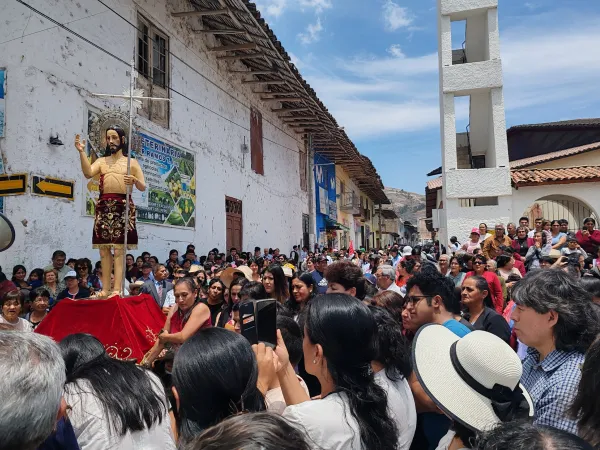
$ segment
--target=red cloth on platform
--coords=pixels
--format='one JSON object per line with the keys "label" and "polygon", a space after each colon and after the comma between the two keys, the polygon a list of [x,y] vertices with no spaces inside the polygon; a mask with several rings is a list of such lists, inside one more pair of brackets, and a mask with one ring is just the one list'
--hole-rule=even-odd
{"label": "red cloth on platform", "polygon": [[139,296],[122,298],[114,297],[104,300],[73,300],[65,299],[58,303],[35,329],[36,333],[48,336],[58,342],[68,335],[76,333],[87,333],[93,335],[101,341],[110,356],[119,359],[135,359],[139,362],[147,351],[152,347],[160,330],[164,325],[166,318],[152,297],[146,293]]}

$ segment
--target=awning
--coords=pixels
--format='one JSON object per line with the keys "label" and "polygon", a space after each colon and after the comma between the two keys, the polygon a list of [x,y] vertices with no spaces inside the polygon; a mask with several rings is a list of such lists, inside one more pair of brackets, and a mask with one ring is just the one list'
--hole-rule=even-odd
{"label": "awning", "polygon": [[326,230],[331,230],[350,231],[349,227],[346,226],[340,223],[330,219],[326,218],[325,220],[326,224]]}

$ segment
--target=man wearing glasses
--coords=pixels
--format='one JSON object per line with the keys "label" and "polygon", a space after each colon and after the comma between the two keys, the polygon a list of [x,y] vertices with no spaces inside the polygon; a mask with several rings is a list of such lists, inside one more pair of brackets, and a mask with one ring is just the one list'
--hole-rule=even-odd
{"label": "man wearing glasses", "polygon": [[[409,315],[410,330],[415,332],[423,325],[433,323],[444,326],[461,338],[472,331],[467,325],[456,319],[459,315],[459,305],[454,296],[454,283],[448,278],[436,271],[428,269],[417,273],[408,280],[405,308],[402,315]],[[419,426],[416,437],[418,448],[435,448],[442,437],[448,432],[451,422],[439,409],[423,389],[414,372],[412,372],[409,381],[417,409]]]}
{"label": "man wearing glasses", "polygon": [[512,239],[508,236],[505,235],[505,229],[503,224],[495,224],[495,235],[488,238],[483,242],[482,247],[482,252],[484,256],[488,259],[494,259],[503,253],[501,247],[512,247]]}

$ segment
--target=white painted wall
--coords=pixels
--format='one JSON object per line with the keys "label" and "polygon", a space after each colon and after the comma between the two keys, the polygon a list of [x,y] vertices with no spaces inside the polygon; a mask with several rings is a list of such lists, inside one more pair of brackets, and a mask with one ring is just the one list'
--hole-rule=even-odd
{"label": "white painted wall", "polygon": [[572,201],[574,199],[585,203],[594,210],[597,215],[600,211],[600,183],[579,183],[541,186],[521,187],[513,192],[512,201],[512,220],[517,221],[536,201],[551,196],[554,198],[562,198]]}
{"label": "white painted wall", "polygon": [[[470,230],[482,220],[490,224],[507,222],[512,215],[511,188],[504,111],[502,68],[500,57],[497,21],[497,0],[438,0],[438,24],[440,87],[440,108],[443,166],[443,187],[441,195],[445,212],[446,223],[440,224],[439,239],[447,244],[449,236],[468,236]],[[458,169],[456,125],[454,105],[454,96],[470,96],[470,138],[473,155],[486,155],[486,169]],[[451,65],[451,44],[452,40],[450,21],[467,20],[466,31],[466,49],[468,63]],[[484,197],[498,197],[498,206],[461,207],[466,203],[462,199],[478,199]],[[461,135],[459,141],[465,141]]]}
{"label": "white painted wall", "polygon": [[[138,120],[142,129],[176,145],[196,153],[197,187],[196,230],[138,224],[140,245],[136,255],[145,249],[165,259],[170,248],[182,249],[192,241],[200,254],[214,247],[225,248],[225,195],[243,200],[244,248],[277,246],[287,253],[302,237],[302,213],[308,213],[307,193],[300,191],[298,150],[302,143],[269,110],[273,105],[258,104],[257,96],[236,77],[225,72],[225,64],[218,62],[206,49],[216,44],[190,32],[186,21],[170,17],[170,11],[188,8],[187,2],[142,1],[123,0],[114,3],[119,13],[136,23],[138,11],[170,36],[170,50],[203,75],[205,79],[175,59],[171,59],[171,84],[173,88],[230,120],[226,120],[176,94],[172,95],[171,129],[166,130],[142,119]],[[3,6],[0,41],[16,40],[5,43],[0,54],[0,67],[7,67],[6,136],[0,142],[6,173],[25,172],[76,180],[76,200],[71,202],[26,195],[5,198],[5,211],[16,227],[17,237],[14,246],[2,255],[2,265],[25,264],[28,269],[47,264],[54,249],[64,249],[69,257],[89,257],[95,261],[99,256],[91,247],[92,218],[83,217],[82,177],[77,152],[72,145],[74,134],[83,132],[88,104],[99,107],[109,104],[90,97],[90,92],[119,93],[128,85],[127,67],[30,11],[16,2],[9,2]],[[70,22],[68,26],[126,61],[130,61],[137,31],[94,0],[83,0],[74,3],[36,0],[32,6],[62,22]],[[258,107],[263,115],[264,153],[265,176],[256,175],[250,168],[249,154],[243,168],[240,144],[250,141],[250,106]],[[46,145],[51,131],[58,134],[66,146],[54,147]],[[284,133],[268,122],[276,124]]]}

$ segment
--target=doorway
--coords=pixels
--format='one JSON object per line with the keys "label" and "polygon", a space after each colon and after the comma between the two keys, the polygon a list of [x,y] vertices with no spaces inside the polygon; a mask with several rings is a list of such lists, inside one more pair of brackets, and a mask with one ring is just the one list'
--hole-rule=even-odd
{"label": "doorway", "polygon": [[243,243],[242,239],[243,235],[242,218],[242,201],[231,197],[225,197],[226,217],[226,249],[228,250],[234,246],[239,251],[243,251]]}

